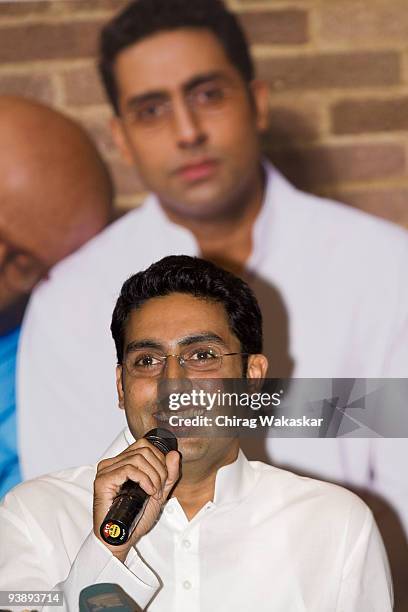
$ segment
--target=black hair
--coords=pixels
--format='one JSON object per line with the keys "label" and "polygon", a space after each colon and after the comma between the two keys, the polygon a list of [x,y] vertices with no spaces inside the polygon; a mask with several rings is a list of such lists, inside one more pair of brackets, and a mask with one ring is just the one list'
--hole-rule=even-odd
{"label": "black hair", "polygon": [[226,312],[230,328],[241,343],[241,352],[249,354],[258,354],[262,352],[262,315],[257,301],[252,291],[244,281],[210,262],[199,258],[182,255],[174,255],[165,257],[148,268],[130,277],[123,285],[112,315],[111,331],[115,343],[118,363],[122,365],[124,354],[124,332],[130,313],[139,308],[147,301],[156,297],[166,296],[173,293],[183,293],[222,304]]}
{"label": "black hair", "polygon": [[249,83],[254,77],[254,67],[244,33],[236,17],[226,8],[221,0],[135,0],[116,16],[102,29],[100,41],[100,49],[99,70],[109,99],[117,115],[120,114],[118,99],[118,92],[114,72],[114,64],[118,55],[123,49],[159,32],[170,31],[182,28],[198,28],[210,30],[218,39],[222,45],[228,58],[241,74],[244,80]]}

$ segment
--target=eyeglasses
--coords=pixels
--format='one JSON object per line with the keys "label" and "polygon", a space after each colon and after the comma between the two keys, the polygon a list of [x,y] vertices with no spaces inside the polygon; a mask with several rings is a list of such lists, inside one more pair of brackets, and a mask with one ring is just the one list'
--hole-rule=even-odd
{"label": "eyeglasses", "polygon": [[180,365],[187,372],[196,374],[212,372],[220,370],[224,357],[239,355],[247,355],[247,353],[238,352],[226,353],[222,353],[211,347],[201,347],[197,348],[190,348],[184,351],[180,354],[169,354],[165,355],[156,351],[146,350],[144,349],[133,351],[126,357],[124,364],[129,375],[137,378],[152,377],[156,377],[161,375],[165,367],[169,357],[173,357],[177,359]]}
{"label": "eyeglasses", "polygon": [[[125,111],[124,115],[131,123],[148,128],[160,127],[171,119],[174,113],[174,102],[169,98],[165,96],[157,96],[157,98],[149,98],[145,100],[135,100],[131,103],[130,108]],[[224,84],[211,82],[205,82],[196,86],[190,91],[184,94],[184,101],[190,111],[202,114],[217,112],[222,111],[227,104],[233,92],[233,88]]]}

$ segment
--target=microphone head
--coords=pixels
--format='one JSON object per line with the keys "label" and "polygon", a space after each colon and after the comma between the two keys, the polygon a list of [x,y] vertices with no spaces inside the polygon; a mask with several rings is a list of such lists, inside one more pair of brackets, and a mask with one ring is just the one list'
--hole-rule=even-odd
{"label": "microphone head", "polygon": [[145,440],[146,439],[159,449],[159,450],[165,454],[172,450],[178,450],[178,445],[176,436],[170,431],[164,428],[154,428],[144,435]]}

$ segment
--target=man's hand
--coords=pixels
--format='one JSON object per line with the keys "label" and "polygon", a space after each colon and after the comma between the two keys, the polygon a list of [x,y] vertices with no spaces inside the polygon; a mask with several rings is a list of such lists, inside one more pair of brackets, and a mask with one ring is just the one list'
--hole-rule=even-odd
{"label": "man's hand", "polygon": [[[146,439],[141,438],[116,457],[103,460],[97,465],[97,473],[94,484],[93,525],[95,535],[120,561],[124,562],[131,547],[153,527],[171,490],[179,478],[180,464],[180,454],[176,451],[170,451],[166,456]],[[150,496],[144,512],[127,542],[120,546],[110,546],[100,536],[100,527],[108,511],[122,484],[128,479],[139,484],[142,489]]]}

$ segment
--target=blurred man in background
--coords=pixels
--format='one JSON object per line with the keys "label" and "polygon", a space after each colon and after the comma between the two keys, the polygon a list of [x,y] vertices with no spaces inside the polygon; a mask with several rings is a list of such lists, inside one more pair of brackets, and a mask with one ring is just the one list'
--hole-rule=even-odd
{"label": "blurred man in background", "polygon": [[[112,415],[111,406],[115,398],[115,382],[110,370],[114,352],[104,333],[116,295],[125,277],[167,254],[199,254],[241,273],[256,291],[265,318],[266,353],[270,361],[270,376],[333,377],[407,376],[408,370],[408,286],[405,280],[408,257],[408,238],[404,230],[335,203],[300,192],[262,158],[259,135],[267,126],[268,87],[255,78],[253,64],[242,32],[235,17],[216,0],[140,0],[132,3],[103,30],[100,63],[104,83],[115,113],[112,123],[114,137],[125,160],[136,167],[150,195],[142,206],[113,225],[80,255],[70,258],[48,282],[39,287],[31,301],[22,340],[19,383],[26,476],[34,476],[42,472],[93,461],[123,424],[120,413]],[[392,501],[402,517],[408,506],[406,480],[398,470],[401,447],[394,443],[389,448],[363,440],[295,440],[274,440],[270,451],[273,459],[326,478],[373,488]],[[36,454],[32,431],[42,434],[40,423],[33,421],[30,405],[35,404],[37,416],[53,430],[76,440],[76,446],[62,445],[56,434],[49,437],[45,450]],[[40,355],[53,353],[45,369]],[[100,429],[95,428],[94,410],[98,413]]]}
{"label": "blurred man in background", "polygon": [[[0,498],[21,479],[16,434],[15,387],[15,369],[17,346],[24,309],[30,292],[39,281],[47,276],[52,266],[77,249],[105,227],[111,217],[113,192],[109,173],[91,140],[79,125],[51,108],[26,99],[8,96],[0,96],[0,378]],[[35,405],[31,406],[35,420]]]}

